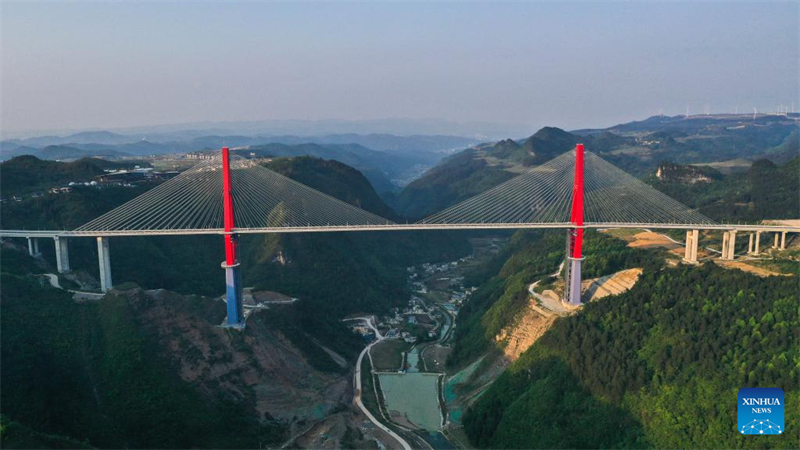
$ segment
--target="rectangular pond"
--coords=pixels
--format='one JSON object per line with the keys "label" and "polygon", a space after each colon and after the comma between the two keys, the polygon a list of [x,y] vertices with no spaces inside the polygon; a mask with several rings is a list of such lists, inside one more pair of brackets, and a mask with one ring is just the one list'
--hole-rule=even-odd
{"label": "rectangular pond", "polygon": [[379,377],[382,392],[393,420],[402,424],[404,420],[419,428],[431,431],[438,430],[441,425],[441,416],[437,383],[439,378],[438,374],[417,373],[395,374],[382,374]]}

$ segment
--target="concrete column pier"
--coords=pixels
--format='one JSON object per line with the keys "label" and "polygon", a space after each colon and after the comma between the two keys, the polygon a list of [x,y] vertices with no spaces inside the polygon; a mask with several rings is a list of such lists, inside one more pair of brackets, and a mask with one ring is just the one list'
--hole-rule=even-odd
{"label": "concrete column pier", "polygon": [[99,267],[101,290],[103,293],[108,291],[113,287],[111,275],[110,257],[108,237],[97,237]]}
{"label": "concrete column pier", "polygon": [[29,255],[33,257],[37,257],[41,255],[41,254],[39,250],[38,238],[34,237],[30,237],[28,238],[27,239],[28,243]]}
{"label": "concrete column pier", "polygon": [[729,241],[729,232],[725,231],[727,232],[723,232],[723,237],[721,249],[721,259],[726,260],[728,255]]}
{"label": "concrete column pier", "polygon": [[735,257],[735,252],[736,230],[731,230],[723,234],[723,238],[722,253],[721,258],[724,260],[733,260]]}
{"label": "concrete column pier", "polygon": [[786,246],[786,240],[787,232],[785,231],[783,232],[781,232],[781,237],[780,250],[785,250]]}
{"label": "concrete column pier", "polygon": [[56,258],[57,268],[58,273],[65,273],[70,272],[69,256],[68,247],[68,241],[66,237],[55,236],[54,238]]}
{"label": "concrete column pier", "polygon": [[224,326],[226,327],[243,329],[245,326],[245,322],[243,314],[243,302],[240,265],[238,262],[231,265],[224,262],[220,265],[225,269],[226,279],[227,320]]}
{"label": "concrete column pier", "polygon": [[692,231],[687,231],[686,240],[685,261],[693,263],[697,262],[697,258],[699,235],[699,230],[690,230]]}
{"label": "concrete column pier", "polygon": [[760,236],[762,232],[761,231],[757,231],[756,233],[755,244],[753,255],[759,255],[760,251]]}
{"label": "concrete column pier", "polygon": [[776,232],[774,238],[774,242],[772,248],[776,248],[775,249],[779,248],[779,233]]}
{"label": "concrete column pier", "polygon": [[568,299],[568,303],[573,306],[578,306],[582,305],[582,295],[581,284],[582,280],[581,271],[581,264],[584,257],[578,258],[568,257],[569,266],[569,276],[568,280],[569,286]]}
{"label": "concrete column pier", "polygon": [[752,232],[749,236],[749,241],[747,254],[749,255],[753,254],[754,250],[754,236]]}

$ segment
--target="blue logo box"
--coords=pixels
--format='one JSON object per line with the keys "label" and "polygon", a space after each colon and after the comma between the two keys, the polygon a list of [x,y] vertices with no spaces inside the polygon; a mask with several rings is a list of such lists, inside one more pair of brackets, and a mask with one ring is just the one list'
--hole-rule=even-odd
{"label": "blue logo box", "polygon": [[738,430],[740,434],[754,435],[770,435],[781,434],[785,431],[784,422],[784,392],[778,388],[742,388],[738,393]]}

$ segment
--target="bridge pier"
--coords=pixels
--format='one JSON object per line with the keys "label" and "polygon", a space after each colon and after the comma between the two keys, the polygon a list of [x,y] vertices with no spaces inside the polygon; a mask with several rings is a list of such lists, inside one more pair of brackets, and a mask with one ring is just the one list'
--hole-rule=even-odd
{"label": "bridge pier", "polygon": [[786,246],[786,239],[787,233],[788,232],[784,231],[782,232],[781,233],[781,237],[780,250],[785,250]]}
{"label": "bridge pier", "polygon": [[750,233],[749,238],[748,249],[747,254],[749,255],[753,254],[754,241],[754,237],[753,233]]}
{"label": "bridge pier", "polygon": [[776,232],[774,236],[774,242],[772,248],[776,249],[779,248],[779,233]]}
{"label": "bridge pier", "polygon": [[110,257],[108,237],[97,237],[99,267],[101,291],[103,292],[107,292],[113,287],[111,275]]}
{"label": "bridge pier", "polygon": [[759,255],[760,251],[760,237],[762,232],[760,231],[756,231],[755,244],[754,248],[753,255]]}
{"label": "bridge pier", "polygon": [[37,257],[41,256],[41,254],[39,248],[38,238],[34,237],[29,237],[27,238],[28,244],[29,255],[33,257]]}
{"label": "bridge pier", "polygon": [[220,265],[225,269],[226,279],[226,287],[227,317],[225,326],[233,328],[244,328],[245,324],[243,314],[243,302],[240,264],[238,261],[233,264],[229,265],[224,262]]}
{"label": "bridge pier", "polygon": [[737,230],[731,230],[724,233],[723,235],[722,254],[721,259],[726,260],[733,260],[735,257],[735,245]]}
{"label": "bridge pier", "polygon": [[569,269],[567,280],[569,286],[567,286],[567,300],[570,305],[575,306],[580,306],[582,303],[582,295],[581,285],[582,281],[581,270],[581,263],[586,258],[582,257],[576,258],[572,256],[568,257]]}
{"label": "bridge pier", "polygon": [[699,236],[699,230],[691,230],[687,232],[686,237],[685,262],[696,263],[697,261],[697,256]]}
{"label": "bridge pier", "polygon": [[54,238],[56,258],[57,268],[58,273],[65,273],[70,272],[70,268],[68,246],[68,241],[66,237],[55,236]]}

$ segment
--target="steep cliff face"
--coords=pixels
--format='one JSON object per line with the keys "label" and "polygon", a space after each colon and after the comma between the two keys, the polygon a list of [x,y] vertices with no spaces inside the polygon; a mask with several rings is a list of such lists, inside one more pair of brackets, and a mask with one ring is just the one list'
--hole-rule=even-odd
{"label": "steep cliff face", "polygon": [[714,170],[709,168],[704,168],[688,165],[682,165],[664,161],[657,168],[655,176],[658,180],[665,183],[676,183],[690,185],[698,183],[708,183],[721,178],[720,174]]}
{"label": "steep cliff face", "polygon": [[510,361],[515,361],[548,330],[558,315],[552,312],[541,308],[535,305],[535,301],[532,299],[528,307],[521,311],[518,321],[511,325],[504,328],[495,338],[498,346],[502,346],[502,351],[505,357]]}

